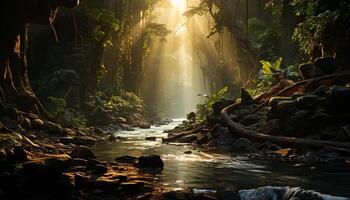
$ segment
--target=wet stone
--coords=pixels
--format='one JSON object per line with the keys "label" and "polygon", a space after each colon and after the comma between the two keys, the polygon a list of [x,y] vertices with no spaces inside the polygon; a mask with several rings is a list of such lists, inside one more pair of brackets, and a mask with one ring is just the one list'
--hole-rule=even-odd
{"label": "wet stone", "polygon": [[108,171],[108,167],[105,166],[101,164],[99,164],[95,166],[94,173],[99,174],[104,174]]}
{"label": "wet stone", "polygon": [[162,168],[164,167],[164,163],[163,162],[159,155],[150,155],[148,156],[143,156],[139,157],[138,162],[139,167],[148,168]]}
{"label": "wet stone", "polygon": [[132,194],[137,194],[143,190],[145,184],[143,183],[145,182],[136,181],[135,182],[131,182],[121,183],[122,191],[123,189],[124,193],[131,195]]}
{"label": "wet stone", "polygon": [[116,162],[121,163],[135,163],[138,159],[137,157],[129,156],[120,156],[122,157],[118,157],[114,160],[116,160]]}
{"label": "wet stone", "polygon": [[93,159],[97,157],[95,155],[88,147],[82,146],[76,148],[71,152],[70,156],[73,158],[79,158],[86,159],[93,158]]}

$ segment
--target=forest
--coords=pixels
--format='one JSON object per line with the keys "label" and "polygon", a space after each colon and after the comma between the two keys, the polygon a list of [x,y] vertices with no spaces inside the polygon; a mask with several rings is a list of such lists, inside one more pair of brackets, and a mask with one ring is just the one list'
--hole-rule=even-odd
{"label": "forest", "polygon": [[0,200],[91,200],[306,200],[350,200],[350,1],[346,0],[9,0],[2,0],[0,7]]}

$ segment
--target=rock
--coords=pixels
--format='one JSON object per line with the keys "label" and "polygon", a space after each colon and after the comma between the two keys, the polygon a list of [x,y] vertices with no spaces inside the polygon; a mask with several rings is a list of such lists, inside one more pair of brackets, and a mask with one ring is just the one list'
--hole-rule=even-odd
{"label": "rock", "polygon": [[121,163],[137,163],[135,162],[139,159],[137,157],[129,156],[120,156],[122,157],[118,157],[114,160],[116,160],[116,162]]}
{"label": "rock", "polygon": [[186,200],[193,199],[192,197],[193,195],[189,189],[179,189],[181,190],[171,191],[167,191],[162,193],[160,197],[153,199],[162,200]]}
{"label": "rock", "polygon": [[117,190],[120,185],[120,180],[118,179],[111,179],[110,177],[103,176],[99,177],[91,183],[93,188],[102,190],[106,192],[112,192],[116,190]]}
{"label": "rock", "polygon": [[280,120],[278,119],[273,119],[265,123],[255,131],[266,134],[273,134],[277,132],[280,128]]}
{"label": "rock", "polygon": [[0,165],[5,162],[6,162],[7,158],[7,155],[5,150],[4,149],[0,149]]}
{"label": "rock", "polygon": [[21,126],[26,129],[30,129],[31,127],[31,123],[30,119],[29,119],[25,117],[24,117],[21,122]]}
{"label": "rock", "polygon": [[72,158],[69,156],[65,154],[62,154],[58,155],[50,155],[49,157],[43,158],[45,165],[50,169],[54,169],[60,171],[64,171],[70,167],[72,166]]}
{"label": "rock", "polygon": [[192,154],[192,151],[185,151],[184,154]]}
{"label": "rock", "polygon": [[121,129],[127,131],[134,131],[134,129],[128,125],[124,124],[120,124]]}
{"label": "rock", "polygon": [[346,114],[350,112],[350,103],[349,105],[350,99],[350,88],[338,86],[333,86],[330,91],[330,95],[329,102],[326,107],[327,112],[331,114]]}
{"label": "rock", "polygon": [[31,121],[31,127],[36,130],[40,130],[44,128],[44,121],[38,118]]}
{"label": "rock", "polygon": [[52,181],[52,178],[60,176],[62,172],[66,171],[68,168],[72,166],[72,158],[65,154],[60,154],[62,155],[48,155],[45,157],[40,158],[32,160],[26,162],[22,164],[21,174],[24,174],[26,179],[30,179],[28,180],[33,181],[36,183],[40,183],[40,181]]}
{"label": "rock", "polygon": [[244,105],[249,105],[254,104],[254,100],[251,96],[246,89],[242,88],[241,89],[241,104]]}
{"label": "rock", "polygon": [[216,102],[212,105],[213,111],[213,113],[217,115],[220,114],[223,109],[232,104],[236,102],[234,101],[225,99],[221,99],[217,102]]}
{"label": "rock", "polygon": [[293,99],[290,97],[272,97],[271,99],[270,97],[269,103],[269,107],[275,108],[276,107],[277,107],[279,102],[284,101],[289,101]]}
{"label": "rock", "polygon": [[100,128],[95,128],[93,132],[99,135],[106,134],[105,131]]}
{"label": "rock", "polygon": [[97,174],[103,174],[107,173],[108,169],[109,168],[101,164],[99,164],[95,166],[94,173]]}
{"label": "rock", "polygon": [[72,161],[72,162],[74,166],[87,166],[88,161],[85,159],[78,158],[74,158]]}
{"label": "rock", "polygon": [[326,97],[322,97],[315,95],[305,95],[297,98],[297,103],[298,107],[302,108],[311,109],[316,108],[316,107],[325,105],[327,103],[327,99]]}
{"label": "rock", "polygon": [[118,117],[117,120],[118,123],[122,124],[126,124],[127,123],[127,119],[126,119],[122,117]]}
{"label": "rock", "polygon": [[95,170],[96,166],[99,165],[107,166],[107,163],[100,161],[96,159],[88,159],[87,168],[90,169]]}
{"label": "rock", "polygon": [[87,136],[77,136],[73,138],[73,143],[77,145],[81,145],[92,146],[97,144],[97,140],[91,137]]}
{"label": "rock", "polygon": [[163,168],[164,166],[164,164],[162,160],[159,155],[150,155],[148,156],[143,156],[139,157],[138,162],[138,166],[144,168]]}
{"label": "rock", "polygon": [[67,173],[63,173],[60,178],[56,180],[56,184],[55,184],[58,189],[59,187],[59,196],[65,196],[65,197],[73,193],[73,192],[75,188],[75,176],[73,174]]}
{"label": "rock", "polygon": [[75,185],[77,189],[79,189],[86,188],[89,183],[91,177],[87,175],[80,172],[76,172],[75,174],[74,172],[75,181]]}
{"label": "rock", "polygon": [[316,58],[315,63],[315,67],[319,69],[321,69],[321,71],[328,75],[331,74],[335,73],[337,71],[338,67],[334,58],[332,57],[319,57],[321,58]]}
{"label": "rock", "polygon": [[251,115],[247,115],[243,117],[244,118],[239,121],[239,122],[245,126],[250,126],[254,124],[260,123],[266,120],[266,116],[265,115],[253,114],[249,114]]}
{"label": "rock", "polygon": [[87,117],[88,119],[89,125],[100,126],[107,126],[110,124],[112,124],[115,120],[111,115],[109,111],[101,107],[97,107],[92,113],[92,114]]}
{"label": "rock", "polygon": [[0,131],[9,132],[10,132],[10,128],[12,130],[16,130],[18,127],[17,123],[13,120],[15,120],[15,118],[11,118],[6,116],[1,116],[0,114],[0,120],[1,124],[0,127]]}
{"label": "rock", "polygon": [[66,129],[62,128],[62,126],[58,124],[48,121],[45,121],[44,126],[45,130],[50,134],[60,136],[66,136],[67,134],[67,133]]}
{"label": "rock", "polygon": [[244,138],[240,138],[238,139],[232,144],[232,148],[238,150],[246,150],[253,146],[253,143],[248,139]]}
{"label": "rock", "polygon": [[150,124],[146,122],[141,122],[143,123],[140,123],[139,127],[142,129],[150,129],[151,127],[151,125]]}
{"label": "rock", "polygon": [[94,153],[87,147],[83,146],[82,146],[75,148],[70,154],[70,155],[73,159],[74,158],[91,159],[89,158],[95,159],[96,157]]}
{"label": "rock", "polygon": [[70,136],[66,137],[63,137],[59,139],[59,142],[66,145],[71,144],[75,143],[74,142],[74,138],[72,137],[68,137]]}
{"label": "rock", "polygon": [[27,159],[27,153],[23,148],[22,146],[15,146],[13,149],[13,154],[7,158],[11,162],[17,163],[26,161]]}
{"label": "rock", "polygon": [[135,181],[131,182],[121,183],[121,185],[120,185],[125,194],[132,195],[134,195],[140,193],[143,189],[145,184],[143,183],[145,182],[138,181]]}
{"label": "rock", "polygon": [[146,137],[145,140],[150,141],[156,141],[158,139],[155,137]]}
{"label": "rock", "polygon": [[300,65],[299,66],[299,72],[301,76],[304,80],[307,79],[308,79],[312,78],[313,74],[314,64],[312,63],[305,63]]}
{"label": "rock", "polygon": [[191,135],[187,135],[178,139],[177,142],[180,143],[191,143],[197,140],[198,138],[197,139],[197,134],[189,134]]}
{"label": "rock", "polygon": [[108,141],[112,142],[116,142],[118,139],[115,135],[111,133],[108,138]]}
{"label": "rock", "polygon": [[221,200],[241,200],[239,193],[239,191],[235,188],[225,188],[223,189],[219,189],[216,193],[217,198]]}
{"label": "rock", "polygon": [[12,148],[16,146],[21,146],[21,143],[19,141],[23,140],[22,139],[21,135],[17,134],[18,135],[10,134],[0,134],[0,148]]}

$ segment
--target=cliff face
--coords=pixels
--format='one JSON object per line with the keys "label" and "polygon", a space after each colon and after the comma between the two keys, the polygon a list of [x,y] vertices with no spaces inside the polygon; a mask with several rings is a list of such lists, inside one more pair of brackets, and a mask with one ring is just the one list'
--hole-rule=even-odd
{"label": "cliff face", "polygon": [[0,4],[0,20],[1,24],[0,39],[0,100],[1,104],[9,104],[14,105],[19,109],[27,112],[42,113],[44,112],[42,106],[35,96],[30,86],[28,78],[26,54],[27,54],[27,35],[26,24],[31,23],[48,24],[52,23],[55,18],[59,6],[70,7],[74,7],[79,4],[79,0],[12,0],[10,1],[2,1]]}

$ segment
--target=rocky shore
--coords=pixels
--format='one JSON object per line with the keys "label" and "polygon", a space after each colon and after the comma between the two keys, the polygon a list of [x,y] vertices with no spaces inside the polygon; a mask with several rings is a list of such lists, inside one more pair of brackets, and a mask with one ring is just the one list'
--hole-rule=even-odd
{"label": "rocky shore", "polygon": [[[189,143],[201,146],[225,148],[237,152],[245,153],[256,159],[267,159],[288,161],[297,166],[302,166],[329,171],[348,171],[350,167],[350,111],[350,92],[348,72],[334,73],[329,74],[323,74],[315,77],[311,77],[289,86],[272,88],[269,92],[253,97],[242,87],[240,99],[222,99],[212,105],[213,112],[207,116],[207,121],[200,123],[193,123],[187,122],[168,132],[168,137],[163,142]],[[323,61],[335,62],[328,58],[320,59],[314,64],[306,64],[312,68],[318,68],[321,72]],[[305,76],[305,63],[300,68],[300,73]]]}

